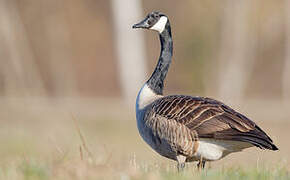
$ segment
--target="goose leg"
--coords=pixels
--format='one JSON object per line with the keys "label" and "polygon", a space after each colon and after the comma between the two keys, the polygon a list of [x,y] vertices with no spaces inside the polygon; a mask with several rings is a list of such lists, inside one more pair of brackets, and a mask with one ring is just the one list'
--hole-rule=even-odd
{"label": "goose leg", "polygon": [[204,158],[201,157],[197,165],[198,169],[199,170],[204,169],[205,165],[205,163],[206,161],[202,159]]}
{"label": "goose leg", "polygon": [[179,155],[176,157],[177,161],[177,166],[178,172],[180,172],[184,169],[185,165],[186,157],[182,155]]}

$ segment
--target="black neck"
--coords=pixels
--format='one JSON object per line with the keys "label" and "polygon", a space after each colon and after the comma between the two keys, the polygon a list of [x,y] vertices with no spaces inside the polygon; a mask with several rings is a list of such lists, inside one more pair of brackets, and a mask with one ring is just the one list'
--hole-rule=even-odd
{"label": "black neck", "polygon": [[155,68],[155,69],[150,78],[147,82],[148,86],[157,94],[161,95],[163,94],[164,80],[165,79],[171,62],[173,50],[173,44],[170,25],[169,20],[168,20],[164,30],[161,34],[160,32],[161,51],[160,55],[159,60]]}

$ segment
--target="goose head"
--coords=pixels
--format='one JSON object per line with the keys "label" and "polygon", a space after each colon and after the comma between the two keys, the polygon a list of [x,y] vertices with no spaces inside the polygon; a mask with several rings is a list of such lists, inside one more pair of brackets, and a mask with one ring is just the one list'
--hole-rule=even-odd
{"label": "goose head", "polygon": [[145,29],[154,30],[160,33],[162,33],[164,30],[167,23],[168,19],[165,15],[159,12],[150,12],[145,18],[145,19],[138,23],[134,25],[133,24],[133,28],[141,28]]}

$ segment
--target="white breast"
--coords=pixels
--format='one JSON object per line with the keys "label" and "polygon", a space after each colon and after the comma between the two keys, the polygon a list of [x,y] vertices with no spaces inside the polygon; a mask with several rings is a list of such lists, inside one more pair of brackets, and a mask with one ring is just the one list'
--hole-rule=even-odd
{"label": "white breast", "polygon": [[136,104],[136,110],[140,110],[145,108],[146,106],[150,104],[157,99],[161,98],[162,96],[157,94],[145,83],[144,85],[139,92],[137,97]]}

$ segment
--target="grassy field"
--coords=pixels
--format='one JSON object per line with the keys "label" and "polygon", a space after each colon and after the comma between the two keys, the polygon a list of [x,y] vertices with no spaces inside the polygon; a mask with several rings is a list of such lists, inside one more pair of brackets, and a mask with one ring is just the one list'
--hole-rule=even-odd
{"label": "grassy field", "polygon": [[243,152],[230,155],[222,160],[208,164],[206,170],[199,172],[195,163],[186,164],[186,170],[182,173],[177,173],[175,162],[161,157],[150,149],[141,139],[136,128],[134,110],[126,106],[117,100],[58,99],[54,101],[42,99],[27,100],[19,99],[3,99],[0,104],[0,145],[0,179],[11,179],[15,180],[22,179],[117,179],[125,180],[144,179],[154,180],[165,179],[290,179],[289,153],[290,149],[289,137],[290,117],[289,106],[278,102],[248,102],[240,105],[238,109],[257,122],[269,134],[280,149],[278,152],[263,151],[253,147]]}

